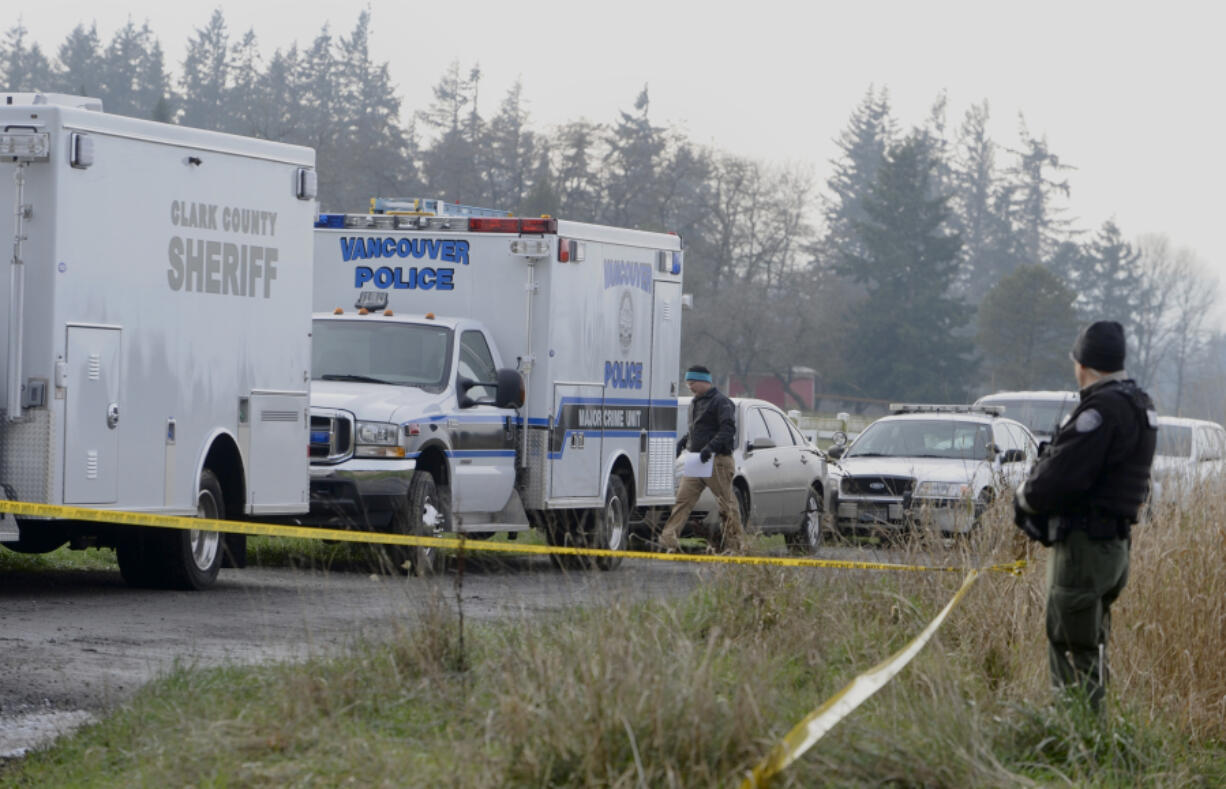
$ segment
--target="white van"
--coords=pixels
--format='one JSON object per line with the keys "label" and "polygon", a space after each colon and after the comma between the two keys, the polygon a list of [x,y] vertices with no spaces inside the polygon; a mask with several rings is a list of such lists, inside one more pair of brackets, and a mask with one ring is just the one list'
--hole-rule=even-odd
{"label": "white van", "polygon": [[974,405],[988,405],[1005,406],[1004,416],[1019,421],[1025,425],[1039,442],[1050,441],[1058,429],[1077,406],[1079,402],[1079,393],[1072,391],[1005,391],[984,396],[975,401]]}
{"label": "white van", "polygon": [[1226,430],[1220,424],[1205,420],[1165,416],[1158,416],[1159,426],[1156,451],[1151,473],[1152,487],[1152,498],[1156,500],[1173,490],[1189,492],[1199,483],[1222,474],[1226,467]]}

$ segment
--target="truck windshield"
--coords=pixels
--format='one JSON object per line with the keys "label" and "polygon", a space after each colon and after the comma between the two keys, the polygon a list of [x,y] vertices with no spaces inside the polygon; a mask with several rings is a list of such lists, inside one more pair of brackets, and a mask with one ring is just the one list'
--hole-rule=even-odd
{"label": "truck windshield", "polygon": [[316,320],[313,325],[312,360],[312,377],[317,380],[342,380],[412,386],[436,392],[444,389],[448,380],[453,332],[447,327],[402,323],[382,322],[369,319],[360,321]]}

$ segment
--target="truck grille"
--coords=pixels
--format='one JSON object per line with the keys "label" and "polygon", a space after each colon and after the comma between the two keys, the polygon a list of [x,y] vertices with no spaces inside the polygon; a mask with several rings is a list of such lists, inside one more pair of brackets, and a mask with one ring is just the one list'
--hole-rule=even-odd
{"label": "truck grille", "polygon": [[909,496],[916,482],[913,478],[903,477],[864,476],[862,477],[846,477],[841,481],[840,492],[844,494],[874,496]]}
{"label": "truck grille", "polygon": [[312,409],[310,421],[310,432],[309,455],[311,462],[320,463],[334,463],[348,459],[353,453],[353,416],[346,412],[323,409]]}

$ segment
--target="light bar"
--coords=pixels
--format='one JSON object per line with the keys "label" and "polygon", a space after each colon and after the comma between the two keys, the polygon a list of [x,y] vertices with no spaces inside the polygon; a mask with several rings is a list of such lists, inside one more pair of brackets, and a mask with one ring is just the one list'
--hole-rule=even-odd
{"label": "light bar", "polygon": [[889,407],[890,412],[895,414],[906,413],[979,413],[997,416],[1002,415],[1005,411],[1005,406],[993,405],[947,404],[913,404],[891,403]]}
{"label": "light bar", "polygon": [[555,234],[557,230],[557,220],[551,218],[471,217],[467,220],[469,232]]}

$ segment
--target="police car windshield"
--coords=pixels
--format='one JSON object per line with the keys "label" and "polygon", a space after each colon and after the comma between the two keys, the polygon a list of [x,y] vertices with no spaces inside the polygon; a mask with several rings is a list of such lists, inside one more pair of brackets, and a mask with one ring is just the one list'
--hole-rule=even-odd
{"label": "police car windshield", "polygon": [[315,380],[339,380],[377,382],[417,387],[434,392],[443,391],[448,379],[453,333],[448,327],[386,322],[380,322],[376,317],[358,321],[323,320],[314,322],[312,350],[312,375]]}
{"label": "police car windshield", "polygon": [[867,427],[845,453],[844,458],[877,456],[974,460],[984,460],[988,455],[987,449],[991,441],[990,427],[982,423],[944,419],[932,419],[916,420],[904,419],[879,421]]}

